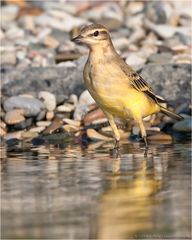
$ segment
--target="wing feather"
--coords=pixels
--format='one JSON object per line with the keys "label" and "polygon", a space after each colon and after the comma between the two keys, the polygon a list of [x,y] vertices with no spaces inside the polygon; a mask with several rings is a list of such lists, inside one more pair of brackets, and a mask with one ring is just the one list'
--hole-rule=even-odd
{"label": "wing feather", "polygon": [[143,92],[153,99],[156,103],[167,102],[164,99],[156,95],[153,91],[153,90],[145,80],[137,73],[122,60],[120,64],[121,68],[126,75],[127,75],[129,79],[130,85],[131,86],[137,90]]}

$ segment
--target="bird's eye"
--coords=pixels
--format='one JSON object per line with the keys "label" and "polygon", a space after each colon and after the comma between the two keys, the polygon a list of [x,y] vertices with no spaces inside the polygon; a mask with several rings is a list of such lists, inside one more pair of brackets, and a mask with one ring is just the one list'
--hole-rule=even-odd
{"label": "bird's eye", "polygon": [[95,31],[94,34],[94,36],[98,36],[99,35],[99,31]]}

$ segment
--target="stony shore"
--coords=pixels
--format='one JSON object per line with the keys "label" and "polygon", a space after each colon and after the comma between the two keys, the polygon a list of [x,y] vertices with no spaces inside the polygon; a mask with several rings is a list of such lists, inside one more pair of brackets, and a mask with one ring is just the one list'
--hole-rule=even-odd
{"label": "stony shore", "polygon": [[[105,117],[86,90],[83,82],[82,71],[87,58],[88,51],[86,47],[76,45],[70,41],[71,37],[77,34],[81,25],[93,22],[100,22],[110,29],[111,35],[116,48],[124,60],[139,72],[144,79],[150,84],[156,93],[167,100],[169,108],[183,116],[184,120],[176,122],[160,113],[146,118],[145,123],[149,140],[171,142],[179,136],[187,138],[191,131],[191,106],[190,102],[191,76],[191,57],[190,53],[191,41],[191,32],[190,25],[192,17],[188,1],[155,2],[114,2],[100,3],[96,1],[90,2],[65,2],[60,1],[50,2],[29,2],[21,1],[19,5],[5,1],[2,7],[2,20],[0,36],[1,42],[1,117],[0,134],[3,140],[9,143],[18,140],[31,141],[35,144],[39,142],[62,137],[63,141],[74,140],[78,142],[86,142],[100,140],[112,140],[112,133]],[[126,139],[131,138],[139,134],[139,129],[133,121],[119,124],[122,138]]]}

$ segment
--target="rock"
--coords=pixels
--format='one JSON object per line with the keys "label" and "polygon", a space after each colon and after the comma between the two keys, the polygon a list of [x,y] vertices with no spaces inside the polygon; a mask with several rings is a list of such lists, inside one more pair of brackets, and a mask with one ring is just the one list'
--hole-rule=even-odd
{"label": "rock", "polygon": [[55,98],[56,96],[56,104],[57,106],[63,104],[64,102],[64,101],[68,100],[68,96],[63,94],[56,94]]}
{"label": "rock", "polygon": [[3,26],[6,26],[6,24],[14,20],[17,16],[19,11],[19,7],[15,5],[11,4],[5,6],[1,6],[1,22]]}
{"label": "rock", "polygon": [[181,121],[176,122],[173,126],[173,129],[180,132],[187,133],[189,132],[189,134],[192,130],[192,123],[191,118],[187,118]]}
{"label": "rock", "polygon": [[69,118],[65,118],[64,117],[63,122],[76,127],[80,127],[81,123],[81,122],[77,120],[67,119]]}
{"label": "rock", "polygon": [[189,35],[188,34],[190,31],[188,27],[177,27],[164,24],[157,25],[151,22],[146,19],[145,22],[145,26],[149,29],[154,32],[159,36],[164,39],[165,39],[173,37],[176,33],[180,33],[185,35]]}
{"label": "rock", "polygon": [[87,136],[92,140],[111,140],[112,138],[105,136],[97,132],[96,130],[92,129],[87,129]]}
{"label": "rock", "polygon": [[138,55],[140,54],[134,53],[130,53],[128,57],[126,59],[126,63],[131,66],[134,67],[135,70],[142,68],[146,62],[146,59],[140,56]]}
{"label": "rock", "polygon": [[75,107],[76,106],[78,102],[78,98],[76,94],[72,94],[69,96],[68,103],[72,103]]}
{"label": "rock", "polygon": [[38,133],[36,132],[32,132],[28,131],[26,132],[22,132],[21,137],[23,139],[30,139],[34,138],[38,136]]}
{"label": "rock", "polygon": [[4,138],[6,141],[12,139],[16,139],[20,140],[22,137],[22,135],[23,131],[15,131],[17,132],[6,133],[8,134],[4,135]]}
{"label": "rock", "polygon": [[33,31],[35,30],[35,26],[33,17],[28,15],[24,15],[24,16],[20,18],[20,23],[25,30],[29,31]]}
{"label": "rock", "polygon": [[16,130],[23,130],[30,127],[31,126],[33,122],[33,118],[27,118],[27,119],[19,123],[15,124],[14,123],[13,129]]}
{"label": "rock", "polygon": [[17,69],[4,68],[4,70],[1,74],[1,84],[2,94],[6,96],[12,96],[17,95],[21,93],[29,92],[46,91],[54,93],[55,95],[59,94],[66,95],[72,94],[71,93],[79,95],[85,88],[83,81],[83,68],[86,61],[87,57],[82,57],[75,62],[77,67],[71,68],[56,67],[32,68],[26,69],[21,72],[21,70]]}
{"label": "rock", "polygon": [[57,48],[59,45],[59,43],[54,37],[50,36],[46,36],[43,41],[44,45],[50,48]]}
{"label": "rock", "polygon": [[75,109],[73,117],[76,120],[82,120],[83,116],[88,112],[89,108],[88,106],[94,103],[95,103],[94,99],[93,99],[88,91],[89,90],[86,90],[80,95],[79,100],[79,101]]}
{"label": "rock", "polygon": [[51,120],[54,118],[54,112],[52,111],[48,111],[46,114],[46,119],[50,121]]}
{"label": "rock", "polygon": [[66,132],[71,133],[73,133],[79,131],[79,128],[76,126],[67,124],[63,126],[63,128]]}
{"label": "rock", "polygon": [[164,64],[171,63],[172,59],[172,54],[170,53],[155,53],[153,54],[149,57],[148,61],[156,64]]}
{"label": "rock", "polygon": [[39,112],[45,108],[44,104],[40,101],[38,99],[25,97],[14,96],[9,98],[4,101],[3,106],[6,112],[10,111],[14,109],[24,109],[24,116],[28,117],[33,116],[35,116],[40,113]]}
{"label": "rock", "polygon": [[0,136],[4,136],[6,133],[5,128],[4,130],[1,126],[0,129]]}
{"label": "rock", "polygon": [[41,133],[45,128],[46,127],[42,126],[40,127],[34,127],[29,130],[29,132]]}
{"label": "rock", "polygon": [[24,110],[22,109],[15,109],[8,111],[5,115],[5,122],[9,125],[13,125],[17,123],[19,123],[25,120],[25,117],[23,116],[24,114]]}
{"label": "rock", "polygon": [[55,110],[56,106],[56,100],[55,95],[49,92],[45,91],[40,91],[38,95],[38,98],[43,101],[48,111],[51,111]]}
{"label": "rock", "polygon": [[47,110],[44,110],[40,111],[40,113],[36,116],[36,120],[39,121],[43,120],[45,117],[47,112],[45,111]]}
{"label": "rock", "polygon": [[171,135],[169,135],[161,132],[156,134],[148,136],[147,135],[147,139],[150,141],[172,141],[172,139]]}
{"label": "rock", "polygon": [[51,123],[51,121],[40,121],[36,122],[36,125],[39,127],[46,127],[50,125]]}
{"label": "rock", "polygon": [[86,114],[83,120],[84,124],[87,125],[91,124],[93,121],[100,119],[105,119],[106,117],[103,112],[100,108],[98,108]]}
{"label": "rock", "polygon": [[5,50],[7,49],[1,51],[1,64],[4,65],[15,65],[16,63],[16,53],[14,49],[12,49],[8,50],[10,49]]}
{"label": "rock", "polygon": [[153,1],[149,1],[145,3],[144,9],[145,17],[149,19],[151,21],[157,24],[163,24],[167,23],[168,20],[171,16],[173,11],[173,7],[172,6],[169,2]]}
{"label": "rock", "polygon": [[182,64],[191,64],[192,62],[192,56],[189,54],[178,54],[174,56],[173,59],[175,63]]}
{"label": "rock", "polygon": [[57,111],[60,112],[70,112],[74,109],[74,105],[65,103],[64,105],[61,105],[56,108]]}
{"label": "rock", "polygon": [[121,22],[123,21],[123,13],[120,7],[117,3],[113,2],[107,2],[109,3],[98,5],[97,7],[93,8],[90,10],[82,13],[81,16],[88,19],[94,19],[97,23],[97,20],[99,20],[103,18],[106,18],[115,19]]}
{"label": "rock", "polygon": [[62,119],[56,118],[55,118],[53,122],[52,122],[50,126],[47,127],[43,133],[43,134],[47,135],[45,134],[51,134],[57,130],[57,129],[62,128],[60,127],[64,124],[63,123]]}
{"label": "rock", "polygon": [[5,129],[6,127],[6,125],[1,119],[0,123],[0,127]]}
{"label": "rock", "polygon": [[178,103],[186,102],[190,103],[190,93],[191,85],[190,87],[191,71],[191,65],[187,64],[164,64],[160,65],[150,64],[149,65],[145,65],[141,72],[140,73],[143,78],[151,85],[154,90],[154,92],[163,97],[169,102],[169,101],[173,101],[175,105]]}

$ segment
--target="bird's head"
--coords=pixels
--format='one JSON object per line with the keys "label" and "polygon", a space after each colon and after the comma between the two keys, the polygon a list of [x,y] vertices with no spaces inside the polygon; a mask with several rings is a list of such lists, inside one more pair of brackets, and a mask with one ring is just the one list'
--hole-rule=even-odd
{"label": "bird's head", "polygon": [[71,40],[78,43],[83,43],[89,46],[89,47],[93,47],[99,44],[100,45],[105,44],[111,42],[110,35],[109,36],[109,31],[103,26],[99,24],[92,24],[84,27],[80,30],[80,34],[76,37]]}

